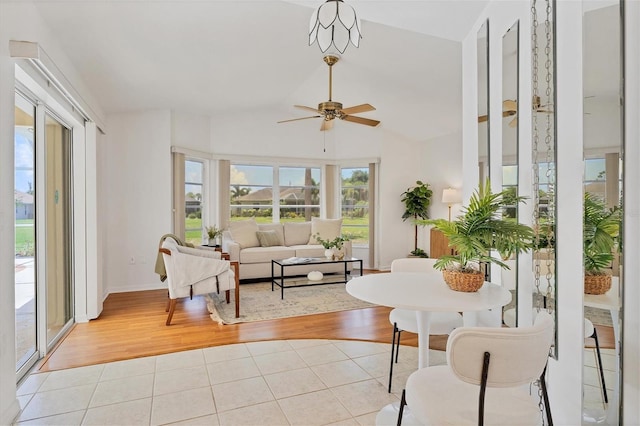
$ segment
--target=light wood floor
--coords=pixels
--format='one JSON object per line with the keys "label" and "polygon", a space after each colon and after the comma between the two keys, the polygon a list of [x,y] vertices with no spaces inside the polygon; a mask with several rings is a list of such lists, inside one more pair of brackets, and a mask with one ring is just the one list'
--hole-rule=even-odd
{"label": "light wood floor", "polygon": [[[165,308],[167,299],[166,289],[112,294],[105,301],[103,311],[98,319],[75,325],[72,330],[38,367],[38,371],[49,371],[213,346],[254,341],[282,339],[336,339],[390,342],[392,331],[388,319],[389,307],[379,307],[233,325],[220,325],[210,319],[203,296],[180,300],[170,326],[165,326],[166,316]],[[613,335],[611,327],[598,327],[601,347],[613,347]],[[445,350],[447,336],[432,336],[430,346],[435,349]],[[411,333],[403,333],[402,344],[417,346],[417,336]]]}
{"label": "light wood floor", "polygon": [[[170,327],[165,325],[167,315],[165,311],[167,296],[166,290],[110,294],[105,301],[103,311],[99,318],[88,323],[77,324],[58,346],[39,366],[39,371],[48,371],[200,348],[236,343],[265,340],[320,338],[390,342],[392,331],[388,318],[390,308],[379,307],[233,325],[219,325],[210,318],[204,297],[196,297],[192,300],[180,299]],[[409,333],[403,333],[402,343],[417,346],[417,337]]]}

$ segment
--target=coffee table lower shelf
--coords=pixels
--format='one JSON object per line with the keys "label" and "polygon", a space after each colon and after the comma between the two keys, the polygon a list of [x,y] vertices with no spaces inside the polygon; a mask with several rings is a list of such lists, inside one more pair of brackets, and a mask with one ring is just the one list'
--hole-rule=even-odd
{"label": "coffee table lower shelf", "polygon": [[[362,276],[363,266],[363,260],[354,258],[338,260],[334,260],[319,258],[313,258],[304,262],[294,263],[289,263],[282,260],[272,260],[271,267],[271,276],[272,292],[276,286],[280,287],[281,293],[281,299],[284,299],[284,288],[302,287],[335,284],[346,284],[349,280],[348,264],[359,264],[360,277]],[[325,275],[322,280],[314,281],[310,280],[303,276],[291,276],[287,277],[285,273],[286,268],[293,266],[310,265],[324,265],[326,264],[344,264],[344,269],[343,273],[333,273],[329,275]],[[276,276],[275,272],[278,266],[281,274]]]}

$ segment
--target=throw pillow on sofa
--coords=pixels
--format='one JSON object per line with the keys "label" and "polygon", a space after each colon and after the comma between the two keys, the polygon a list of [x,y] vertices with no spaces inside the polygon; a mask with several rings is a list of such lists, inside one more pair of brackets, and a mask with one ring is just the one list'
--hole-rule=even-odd
{"label": "throw pillow on sofa", "polygon": [[311,226],[311,222],[285,222],[284,225],[284,229],[285,245],[288,246],[300,245],[304,245],[308,244],[310,238]]}
{"label": "throw pillow on sofa", "polygon": [[311,235],[308,241],[308,244],[318,244],[316,238],[317,234],[321,239],[331,241],[341,235],[342,219],[323,219],[312,217],[311,226]]}
{"label": "throw pillow on sofa", "polygon": [[261,247],[283,246],[275,230],[266,230],[264,231],[257,231],[256,235],[259,241]]}
{"label": "throw pillow on sofa", "polygon": [[259,229],[255,219],[249,219],[251,220],[235,221],[231,221],[229,228],[231,238],[239,244],[240,248],[256,247],[261,246],[256,233]]}

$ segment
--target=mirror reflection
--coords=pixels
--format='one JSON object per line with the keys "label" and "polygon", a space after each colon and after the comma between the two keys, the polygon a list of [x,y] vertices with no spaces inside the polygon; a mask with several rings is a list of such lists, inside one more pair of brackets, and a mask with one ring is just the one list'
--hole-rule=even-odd
{"label": "mirror reflection", "polygon": [[533,211],[533,226],[535,234],[533,257],[533,302],[535,311],[547,310],[556,318],[555,344],[552,348],[551,356],[557,358],[557,341],[556,282],[555,250],[556,238],[556,160],[555,68],[556,68],[554,35],[555,0],[548,0],[542,4],[532,3],[532,15],[537,24],[532,26],[532,96],[530,106],[532,110],[532,135],[533,189],[532,193]]}
{"label": "mirror reflection", "polygon": [[477,34],[477,64],[478,86],[478,144],[479,186],[483,184],[489,175],[489,95],[489,68],[488,63],[489,43],[489,23],[487,19],[482,25]]}
{"label": "mirror reflection", "polygon": [[[621,304],[622,274],[621,250],[619,236],[623,195],[622,180],[623,157],[622,150],[623,146],[621,88],[621,8],[618,1],[583,1],[583,29],[584,51],[583,59],[584,127],[584,242],[585,294],[584,299],[585,341],[583,385],[583,418],[585,423],[618,424],[620,383],[619,342],[621,323],[619,312]],[[597,245],[595,234],[599,235]]]}
{"label": "mirror reflection", "polygon": [[[502,43],[502,179],[502,189],[509,191],[509,198],[513,197],[513,202],[502,212],[503,216],[518,221],[518,209],[515,201],[518,194],[518,76],[518,68],[519,20],[503,34]],[[517,256],[513,255],[511,259],[505,260],[510,269],[501,268],[501,284],[513,293],[512,303],[504,309],[503,320],[508,326],[517,327],[517,281],[518,269]]]}

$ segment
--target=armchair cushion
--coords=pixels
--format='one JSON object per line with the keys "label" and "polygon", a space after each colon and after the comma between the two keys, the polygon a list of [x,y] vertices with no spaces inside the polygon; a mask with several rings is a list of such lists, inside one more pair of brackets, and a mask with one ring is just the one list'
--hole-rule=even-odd
{"label": "armchair cushion", "polygon": [[232,239],[240,245],[240,248],[255,247],[261,246],[256,233],[259,229],[255,219],[251,219],[249,220],[237,221],[231,222],[229,228]]}

